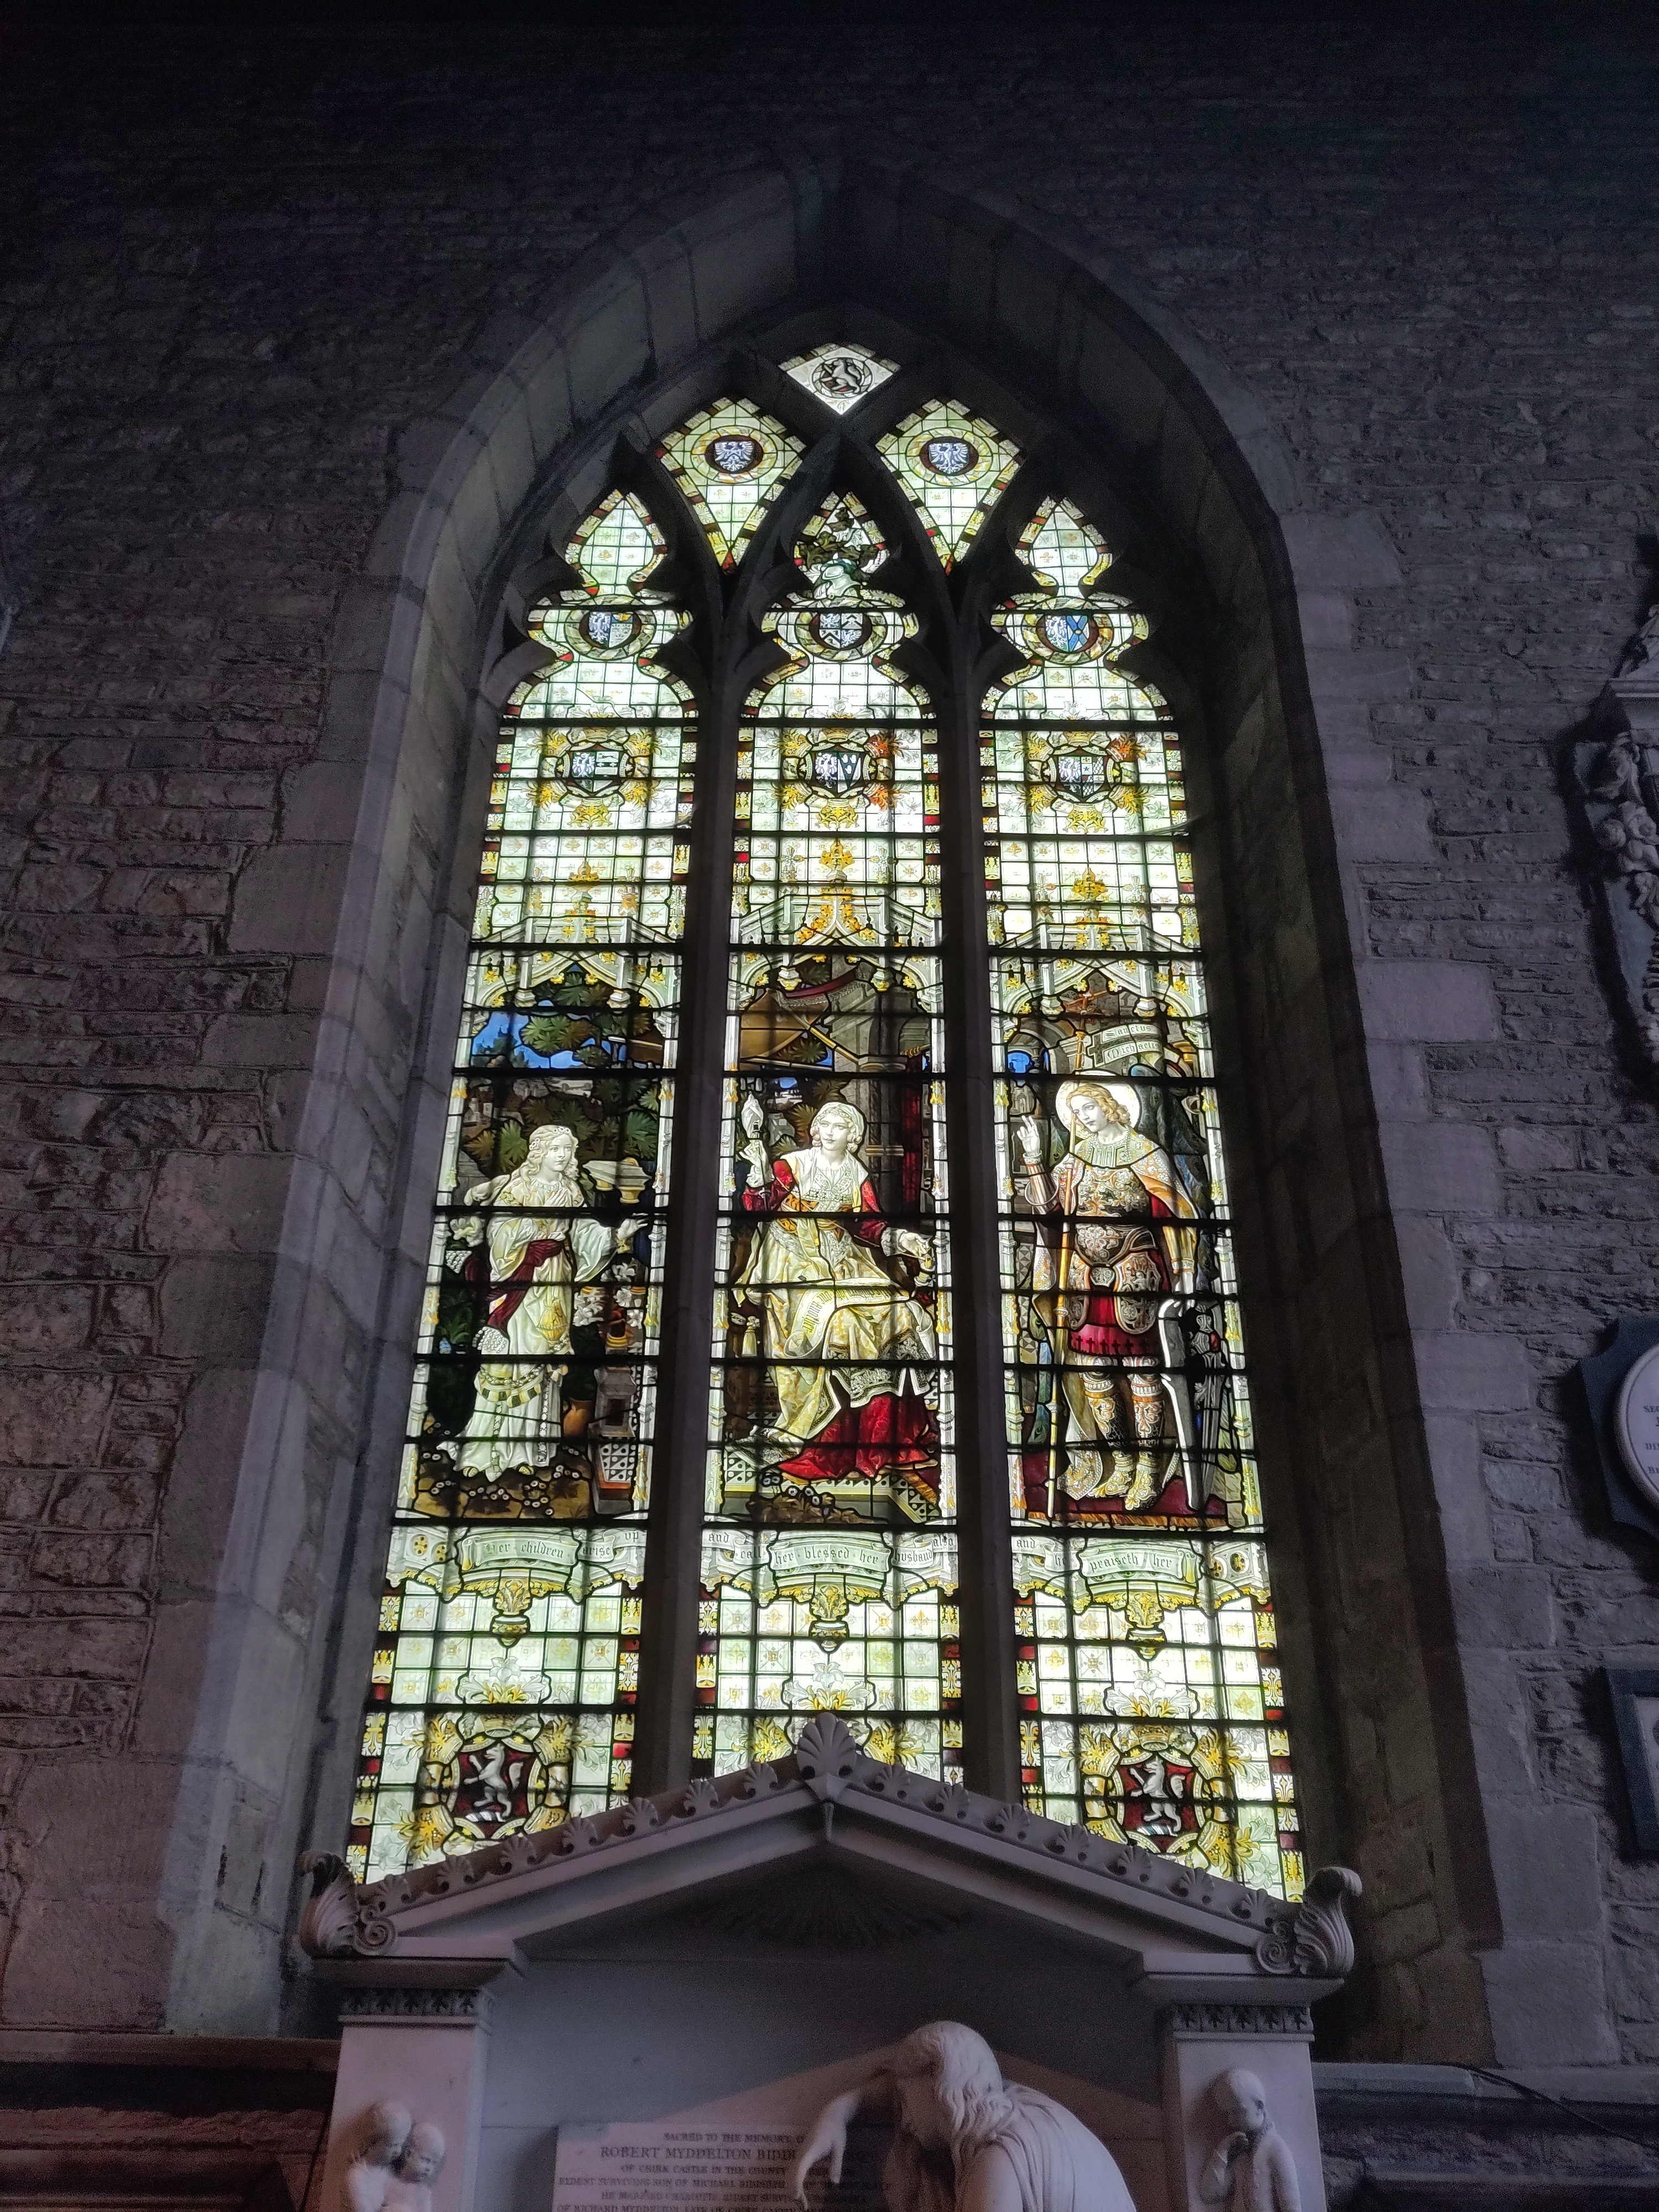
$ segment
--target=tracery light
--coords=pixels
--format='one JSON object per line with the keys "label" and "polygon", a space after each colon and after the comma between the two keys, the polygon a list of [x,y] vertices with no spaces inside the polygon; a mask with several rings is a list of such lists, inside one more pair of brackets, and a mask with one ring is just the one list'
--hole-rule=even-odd
{"label": "tracery light", "polygon": [[349,1850],[362,1879],[602,1807],[628,1794],[649,1483],[687,848],[696,754],[686,690],[656,658],[687,620],[648,582],[665,546],[640,502],[613,492],[582,523],[567,552],[579,581],[534,610],[530,632],[555,658],[508,701],[498,748],[403,1466]]}
{"label": "tracery light", "polygon": [[990,425],[951,401],[938,401],[917,411],[880,439],[878,449],[913,502],[942,565],[949,570],[961,560],[1013,476],[1021,458],[1017,447]]}
{"label": "tracery light", "polygon": [[[921,629],[893,541],[848,489],[835,490],[794,534],[795,578],[761,619],[783,657],[718,739],[735,749],[736,821],[694,823],[691,695],[662,658],[688,623],[656,584],[665,540],[641,498],[611,491],[566,548],[577,580],[535,608],[530,629],[553,659],[508,702],[501,740],[349,1854],[361,1876],[558,1821],[629,1795],[653,1462],[674,1085],[722,1075],[721,1206],[714,1249],[675,1256],[681,1310],[713,1294],[701,1559],[651,1559],[651,1571],[701,1578],[693,1772],[784,1755],[812,1711],[836,1710],[874,1754],[943,1777],[963,1762],[948,1109],[964,1073],[994,1073],[1012,1589],[1012,1628],[1027,1799],[1047,1813],[1291,1895],[1302,1870],[1247,1389],[1177,733],[1163,698],[1126,658],[1148,626],[1107,584],[1111,556],[1076,507],[1047,499],[1016,540],[1031,582],[991,617],[1020,658],[981,706],[987,943],[945,940],[939,785],[972,765],[940,757],[937,709],[902,656]],[[916,516],[908,560],[959,568],[993,528],[1024,462],[995,425],[941,398],[879,434],[876,448]],[[745,556],[806,452],[802,438],[746,399],[700,410],[656,453],[740,595]],[[678,1032],[688,871],[735,831],[725,1036]],[[895,362],[835,341],[781,365],[835,416],[881,406]],[[943,963],[988,959],[993,1035],[945,1034]]]}
{"label": "tracery light", "polygon": [[708,535],[716,558],[725,568],[733,568],[747,546],[781,482],[793,472],[804,451],[801,442],[781,425],[744,400],[727,400],[699,413],[659,446],[659,455]]}
{"label": "tracery light", "polygon": [[781,364],[786,374],[837,415],[848,414],[895,374],[897,364],[859,345],[832,340]]}

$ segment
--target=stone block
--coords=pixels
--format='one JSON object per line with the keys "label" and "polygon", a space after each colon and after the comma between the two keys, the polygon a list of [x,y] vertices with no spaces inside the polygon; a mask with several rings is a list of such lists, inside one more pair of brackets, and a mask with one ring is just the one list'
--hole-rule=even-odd
{"label": "stone block", "polygon": [[1432,1331],[1450,1328],[1460,1291],[1459,1273],[1452,1247],[1441,1224],[1432,1217],[1403,1216],[1395,1218],[1395,1230],[1409,1318],[1413,1328]]}
{"label": "stone block", "polygon": [[356,762],[324,759],[289,770],[283,781],[282,815],[283,840],[306,845],[349,844],[354,837],[363,787],[362,768]]}
{"label": "stone block", "polygon": [[292,1164],[282,1156],[265,1154],[173,1153],[163,1161],[143,1223],[148,1249],[185,1256],[231,1252],[271,1252],[276,1244]]}
{"label": "stone block", "polygon": [[342,846],[284,843],[253,854],[238,877],[228,942],[234,951],[288,954],[325,953],[332,947],[338,925],[349,853]]}
{"label": "stone block", "polygon": [[1351,650],[1353,641],[1353,613],[1352,602],[1346,591],[1315,588],[1298,591],[1297,605],[1304,649]]}
{"label": "stone block", "polygon": [[1357,974],[1368,1038],[1382,1042],[1463,1042],[1496,1039],[1503,1034],[1498,1008],[1489,970],[1474,963],[1428,957],[1361,962]]}
{"label": "stone block", "polygon": [[1488,1505],[1481,1475],[1481,1454],[1479,1431],[1474,1422],[1437,1413],[1425,1416],[1425,1428],[1445,1553],[1449,1559],[1480,1562],[1491,1559],[1492,1538]]}
{"label": "stone block", "polygon": [[1501,1129],[1498,1133],[1498,1152],[1504,1167],[1522,1173],[1547,1174],[1574,1172],[1583,1165],[1581,1132],[1572,1127],[1534,1125]]}
{"label": "stone block", "polygon": [[1431,1116],[1431,1105],[1421,1048],[1409,1045],[1391,1044],[1367,1039],[1366,1059],[1374,1103],[1380,1121],[1396,1120],[1420,1121]]}
{"label": "stone block", "polygon": [[1602,2064],[1617,2062],[1620,2045],[1607,2014],[1602,1952],[1587,1942],[1505,1942],[1501,1948],[1483,1954],[1480,1959],[1497,2063],[1506,2068]]}
{"label": "stone block", "polygon": [[1283,515],[1280,524],[1294,575],[1300,591],[1381,589],[1400,585],[1403,580],[1400,560],[1377,515],[1367,509],[1341,516],[1302,513]]}
{"label": "stone block", "polygon": [[9,1618],[0,1620],[0,1674],[27,1673],[137,1680],[149,1642],[149,1626],[145,1620],[85,1617],[70,1620]]}
{"label": "stone block", "polygon": [[73,1589],[117,1588],[136,1589],[145,1585],[150,1558],[151,1542],[147,1535],[123,1535],[52,1532],[37,1536],[31,1549],[31,1572],[40,1580]]}
{"label": "stone block", "polygon": [[114,1381],[108,1376],[73,1369],[15,1367],[0,1375],[0,1462],[31,1468],[76,1465],[97,1459],[113,1395]]}
{"label": "stone block", "polygon": [[138,1529],[149,1527],[155,1519],[160,1486],[155,1476],[137,1471],[106,1471],[72,1474],[60,1479],[52,1496],[50,1519],[58,1527],[91,1530]]}
{"label": "stone block", "polygon": [[1525,1410],[1534,1404],[1539,1384],[1525,1346],[1513,1336],[1468,1330],[1413,1333],[1413,1342],[1422,1402],[1426,1410],[1452,1413],[1503,1413]]}
{"label": "stone block", "polygon": [[303,1014],[273,1012],[256,1014],[228,1014],[218,1017],[210,1024],[203,1041],[202,1059],[209,1066],[250,1068],[308,1067],[316,1049],[317,1024]]}
{"label": "stone block", "polygon": [[1556,1620],[1548,1575],[1538,1568],[1516,1565],[1459,1565],[1450,1569],[1455,1630],[1459,1644],[1501,1651],[1548,1650],[1556,1641]]}
{"label": "stone block", "polygon": [[94,1295],[89,1287],[76,1284],[33,1283],[27,1285],[0,1285],[0,1352],[32,1354],[78,1350],[86,1345],[92,1333]]}
{"label": "stone block", "polygon": [[161,1292],[161,1350],[165,1357],[204,1361],[216,1365],[252,1365],[258,1361],[274,1275],[274,1262],[268,1257],[255,1258],[220,1253],[209,1257],[181,1254],[168,1266]]}
{"label": "stone block", "polygon": [[43,1469],[0,1469],[0,1522],[35,1522],[44,1516],[56,1477],[51,1471]]}
{"label": "stone block", "polygon": [[1507,1793],[1536,1784],[1536,1753],[1521,1671],[1515,1656],[1507,1650],[1474,1648],[1465,1639],[1459,1648],[1459,1669],[1468,1704],[1480,1773],[1492,1778],[1493,1787]]}
{"label": "stone block", "polygon": [[1414,674],[1409,662],[1398,653],[1373,649],[1353,648],[1345,649],[1314,648],[1305,653],[1310,687],[1316,713],[1328,705],[1342,708],[1352,702],[1371,702],[1402,697],[1411,691]]}
{"label": "stone block", "polygon": [[1599,1830],[1595,1814],[1587,1807],[1510,1802],[1494,1806],[1491,1824],[1492,1852],[1506,1942],[1600,1941],[1605,1917],[1601,1886]]}
{"label": "stone block", "polygon": [[1428,822],[1428,803],[1421,793],[1394,785],[1358,790],[1334,788],[1332,794],[1332,815],[1340,850],[1346,859],[1355,863],[1387,861],[1406,863],[1432,861],[1437,850]]}
{"label": "stone block", "polygon": [[1494,1215],[1501,1211],[1501,1194],[1492,1134],[1478,1127],[1443,1119],[1401,1125],[1382,1122],[1379,1132],[1391,1203],[1401,1214]]}

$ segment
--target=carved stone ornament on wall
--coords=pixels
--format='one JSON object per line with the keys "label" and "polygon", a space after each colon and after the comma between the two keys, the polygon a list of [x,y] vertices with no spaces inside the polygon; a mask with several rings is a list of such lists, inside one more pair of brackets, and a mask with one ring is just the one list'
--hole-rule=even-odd
{"label": "carved stone ornament on wall", "polygon": [[1602,859],[1602,884],[1622,993],[1642,1056],[1650,1070],[1659,1072],[1659,599],[1656,601],[1621,656],[1619,672],[1609,682],[1595,710],[1596,735],[1576,746],[1575,765],[1592,832]]}
{"label": "carved stone ornament on wall", "polygon": [[827,1836],[839,1808],[888,1807],[965,1841],[974,1838],[1093,1875],[1127,1899],[1161,1898],[1248,1941],[1259,1973],[1315,1981],[1340,1981],[1352,1967],[1355,1949],[1346,1912],[1362,1891],[1358,1876],[1343,1867],[1318,1869],[1300,1901],[1293,1902],[1008,1802],[868,1757],[837,1717],[821,1713],[804,1729],[792,1755],[426,1864],[371,1884],[356,1885],[337,1855],[309,1852],[299,1863],[313,1881],[297,1928],[301,1949],[319,1961],[373,1959],[396,1953],[399,1917],[437,1899],[485,1891],[549,1863],[589,1861],[639,1838],[687,1831],[774,1799],[782,1808],[796,1791],[819,1808]]}
{"label": "carved stone ornament on wall", "polygon": [[1613,1338],[1605,1349],[1578,1364],[1611,1517],[1616,1522],[1659,1538],[1659,1419],[1652,1410],[1659,1397],[1659,1316],[1623,1316],[1614,1323]]}

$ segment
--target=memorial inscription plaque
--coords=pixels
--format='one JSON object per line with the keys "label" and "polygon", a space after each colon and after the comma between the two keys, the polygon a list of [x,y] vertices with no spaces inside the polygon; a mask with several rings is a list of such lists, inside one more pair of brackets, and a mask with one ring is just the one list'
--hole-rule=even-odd
{"label": "memorial inscription plaque", "polygon": [[[617,2123],[559,2129],[552,2212],[790,2212],[789,2175],[803,2137],[799,2127],[757,2125],[698,2126],[670,2120],[655,2123]],[[834,2212],[883,2212],[877,2146],[862,2144],[851,2140],[842,2183],[832,2191]],[[816,2204],[825,2194],[821,2176],[811,2191]]]}

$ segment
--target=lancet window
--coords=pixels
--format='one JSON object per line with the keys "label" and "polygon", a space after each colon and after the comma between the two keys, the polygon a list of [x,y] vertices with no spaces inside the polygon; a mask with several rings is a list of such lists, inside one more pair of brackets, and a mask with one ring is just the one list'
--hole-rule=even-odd
{"label": "lancet window", "polygon": [[[1027,1802],[1049,1814],[1289,1895],[1300,1890],[1299,1844],[1249,1411],[1178,730],[1133,656],[1148,624],[1111,586],[1112,553],[1097,521],[1043,483],[1012,436],[866,348],[833,343],[783,364],[767,403],[729,395],[683,422],[558,546],[564,580],[527,617],[545,660],[504,713],[351,1841],[353,1869],[368,1877],[605,1808],[645,1788],[783,1756],[814,1711],[836,1711],[877,1758],[971,1782],[985,1700],[1006,1699]],[[707,1145],[674,1137],[675,1088],[720,1098]],[[654,1714],[655,1775],[633,1757],[640,1708]],[[664,1361],[663,1316],[709,1354]],[[990,1091],[994,1125],[974,1153],[975,1100]]]}

